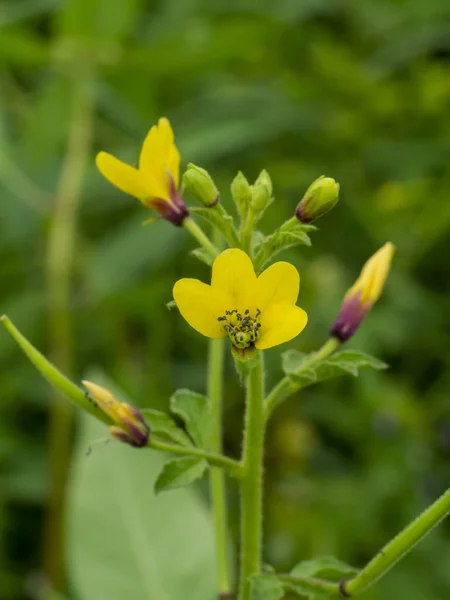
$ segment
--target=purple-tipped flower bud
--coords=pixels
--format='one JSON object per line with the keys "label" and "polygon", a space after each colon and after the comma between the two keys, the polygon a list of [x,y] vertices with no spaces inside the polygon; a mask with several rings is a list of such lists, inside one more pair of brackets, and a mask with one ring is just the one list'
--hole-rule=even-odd
{"label": "purple-tipped flower bud", "polygon": [[128,404],[119,402],[108,390],[98,385],[88,381],[82,381],[83,384],[90,394],[93,400],[101,410],[111,418],[115,425],[110,426],[110,433],[117,440],[135,447],[143,447],[147,445],[150,432],[150,428],[139,411],[134,407]]}
{"label": "purple-tipped flower bud", "polygon": [[354,284],[348,291],[344,298],[338,317],[330,329],[330,336],[338,338],[342,343],[350,338],[355,332],[366,314],[381,295],[385,281],[389,272],[390,266],[395,248],[392,243],[388,242],[373,255],[365,264],[359,277]]}
{"label": "purple-tipped flower bud", "polygon": [[310,185],[303,198],[298,205],[296,211],[296,215],[299,220],[304,223],[311,223],[329,211],[337,204],[339,195],[339,184],[332,178],[321,176]]}
{"label": "purple-tipped flower bud", "polygon": [[208,172],[204,169],[193,164],[189,163],[183,177],[183,183],[185,188],[189,193],[192,196],[206,207],[210,208],[218,204],[220,198],[220,194]]}

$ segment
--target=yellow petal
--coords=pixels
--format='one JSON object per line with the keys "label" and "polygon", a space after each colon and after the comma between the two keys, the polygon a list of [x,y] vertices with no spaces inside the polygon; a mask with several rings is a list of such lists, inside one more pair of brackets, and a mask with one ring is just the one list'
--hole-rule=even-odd
{"label": "yellow petal", "polygon": [[174,143],[174,135],[169,121],[165,118],[161,118],[157,124],[151,128],[144,141],[140,155],[139,162],[139,169],[152,191],[152,196],[155,197],[169,199],[169,192],[167,170],[171,173],[177,187],[179,182],[179,169],[180,157],[177,149]]}
{"label": "yellow petal", "polygon": [[221,294],[210,286],[196,279],[191,279],[185,278],[176,282],[173,289],[173,297],[182,316],[193,328],[206,337],[215,338],[227,337],[222,325],[217,319],[225,314],[225,310],[229,309],[227,294]]}
{"label": "yellow petal", "polygon": [[307,323],[308,318],[306,312],[298,306],[294,306],[284,303],[271,304],[261,316],[261,328],[260,337],[254,345],[259,349],[263,350],[286,342],[294,338],[303,330]]}
{"label": "yellow petal", "polygon": [[238,249],[228,249],[221,253],[214,261],[212,268],[212,288],[220,294],[225,294],[229,299],[231,303],[227,307],[228,310],[237,309],[241,311],[248,309],[253,310],[255,302],[256,283],[257,279],[251,259],[246,253]]}
{"label": "yellow petal", "polygon": [[96,164],[102,175],[116,187],[122,191],[135,197],[142,201],[147,198],[149,194],[144,181],[139,171],[133,167],[125,163],[108,153],[104,152],[99,152],[96,157]]}
{"label": "yellow petal", "polygon": [[263,312],[270,304],[283,302],[289,304],[294,305],[297,301],[300,283],[300,277],[298,271],[292,264],[285,262],[277,262],[269,267],[258,277],[256,293],[257,297],[258,307]]}
{"label": "yellow petal", "polygon": [[377,251],[365,264],[358,279],[347,293],[347,297],[357,293],[361,293],[361,302],[364,303],[368,302],[372,304],[377,301],[381,294],[386,279],[389,272],[390,266],[395,248],[393,244],[388,242]]}

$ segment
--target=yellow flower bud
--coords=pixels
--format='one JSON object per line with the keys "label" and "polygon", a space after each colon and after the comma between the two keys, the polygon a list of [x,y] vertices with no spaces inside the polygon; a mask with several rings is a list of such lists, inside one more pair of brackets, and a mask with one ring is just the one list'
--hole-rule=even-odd
{"label": "yellow flower bud", "polygon": [[186,189],[192,196],[206,207],[213,207],[220,201],[220,195],[210,175],[206,170],[191,163],[189,163],[183,177],[183,183]]}
{"label": "yellow flower bud", "polygon": [[375,253],[365,264],[360,275],[354,284],[348,291],[344,298],[339,315],[330,330],[330,335],[337,338],[343,342],[350,338],[355,332],[366,314],[381,295],[385,281],[388,275],[395,248],[393,244],[388,242]]}
{"label": "yellow flower bud", "polygon": [[332,178],[321,176],[310,185],[303,198],[298,205],[296,211],[296,215],[299,220],[304,223],[310,223],[331,210],[338,203],[339,189],[339,184]]}
{"label": "yellow flower bud", "polygon": [[150,428],[139,411],[135,408],[126,403],[122,403],[115,398],[113,394],[103,387],[88,381],[82,381],[83,384],[90,394],[92,400],[103,412],[109,416],[116,425],[110,426],[110,433],[115,439],[128,444],[134,447],[142,447],[146,446],[150,432]]}

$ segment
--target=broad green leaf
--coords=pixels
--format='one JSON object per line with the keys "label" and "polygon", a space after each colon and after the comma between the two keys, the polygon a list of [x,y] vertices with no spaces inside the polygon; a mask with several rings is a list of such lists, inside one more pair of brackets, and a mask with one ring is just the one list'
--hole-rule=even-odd
{"label": "broad green leaf", "polygon": [[204,248],[202,246],[191,251],[190,253],[194,256],[199,260],[210,266],[212,265],[213,259],[210,253]]}
{"label": "broad green leaf", "polygon": [[141,412],[149,426],[150,426],[151,434],[161,438],[166,441],[170,441],[185,446],[192,446],[192,442],[183,430],[179,428],[169,415],[157,410],[148,408],[146,409],[142,409]]}
{"label": "broad green leaf", "polygon": [[301,245],[311,246],[311,239],[307,233],[316,229],[315,226],[299,224],[296,228],[289,231],[278,231],[266,237],[259,245],[256,249],[255,265],[255,269],[258,270],[262,268],[264,264],[275,256],[280,252],[294,246]]}
{"label": "broad green leaf", "polygon": [[251,577],[251,591],[250,600],[281,600],[284,596],[284,588],[282,583],[275,575],[269,574],[262,574]]}
{"label": "broad green leaf", "polygon": [[[68,537],[67,541],[69,577],[75,596],[81,600],[97,600],[105,598],[109,600],[140,600],[186,600],[186,589],[194,600],[210,600],[215,597],[214,543],[209,511],[192,488],[173,491],[161,497],[155,497],[152,482],[164,463],[161,454],[148,449],[136,449],[114,442],[104,445],[95,445],[90,455],[85,455],[91,441],[104,435],[104,427],[92,419],[83,418],[81,431],[74,456],[68,490]],[[111,390],[111,382],[101,382]]]}
{"label": "broad green leaf", "polygon": [[168,461],[163,467],[155,483],[155,493],[174,489],[186,486],[198,479],[202,477],[207,467],[207,463],[204,459],[195,457],[183,457]]}
{"label": "broad green leaf", "polygon": [[235,247],[239,245],[239,243],[232,216],[227,213],[223,206],[220,204],[213,208],[195,207],[190,207],[189,210],[194,214],[199,216],[213,226],[227,240],[231,247]]}
{"label": "broad green leaf", "polygon": [[212,431],[212,417],[208,398],[202,395],[198,394],[186,389],[180,389],[173,394],[170,401],[170,408],[172,412],[178,416],[184,421],[187,431],[197,446],[201,448],[208,449],[211,441]]}
{"label": "broad green leaf", "polygon": [[313,577],[329,581],[338,582],[345,578],[353,576],[358,572],[358,570],[344,562],[332,556],[324,556],[301,562],[295,566],[291,572],[291,575],[297,577]]}
{"label": "broad green leaf", "polygon": [[362,352],[349,350],[338,352],[326,360],[315,365],[311,365],[311,358],[315,355],[311,354],[309,355],[293,350],[289,350],[282,355],[282,367],[285,374],[295,380],[296,384],[303,387],[342,375],[349,374],[357,377],[360,369],[367,368],[371,368],[379,370],[387,368],[386,364],[378,359]]}

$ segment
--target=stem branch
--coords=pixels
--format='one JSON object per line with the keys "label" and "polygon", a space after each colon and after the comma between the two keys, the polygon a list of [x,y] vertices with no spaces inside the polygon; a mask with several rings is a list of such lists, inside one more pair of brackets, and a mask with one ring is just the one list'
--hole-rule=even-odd
{"label": "stem branch", "polygon": [[216,246],[212,243],[208,236],[204,233],[203,229],[190,217],[186,217],[183,222],[183,226],[194,236],[199,243],[203,246],[213,260],[220,253]]}

